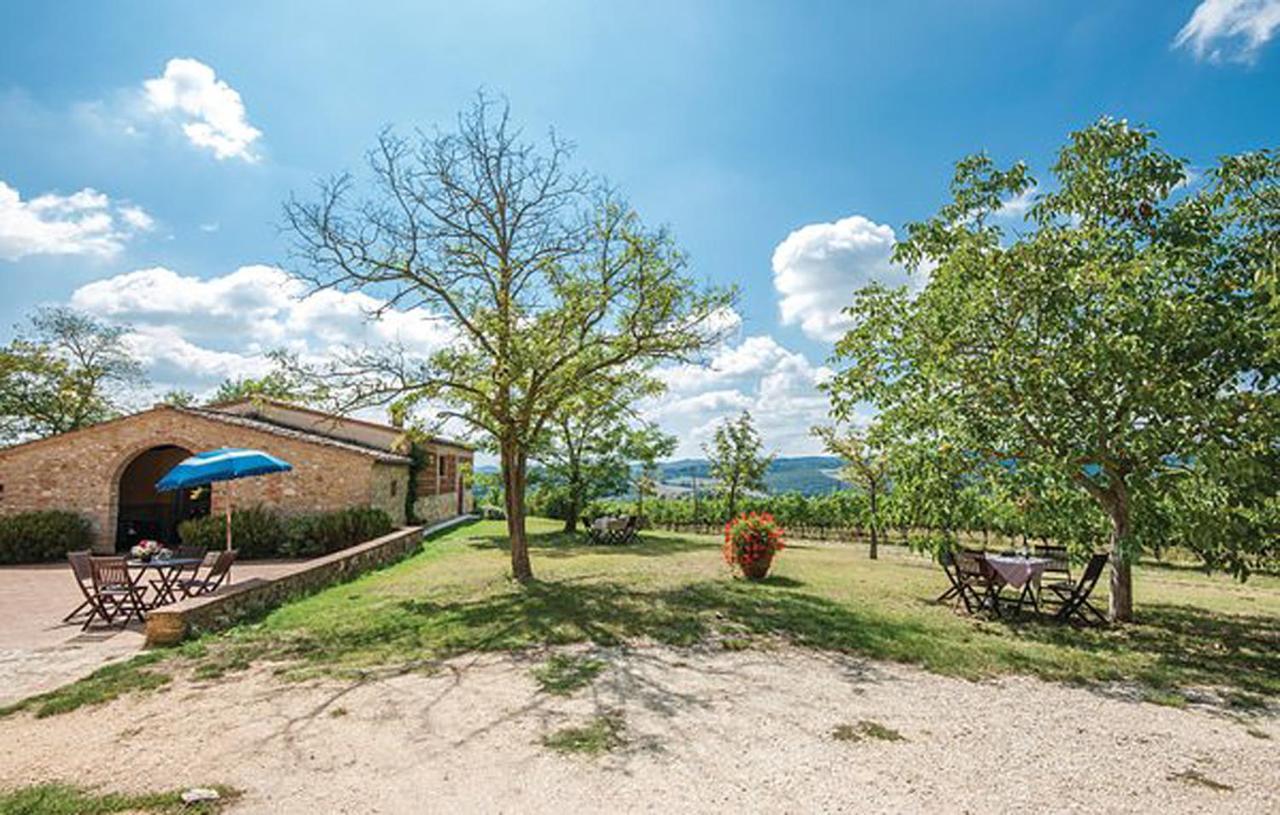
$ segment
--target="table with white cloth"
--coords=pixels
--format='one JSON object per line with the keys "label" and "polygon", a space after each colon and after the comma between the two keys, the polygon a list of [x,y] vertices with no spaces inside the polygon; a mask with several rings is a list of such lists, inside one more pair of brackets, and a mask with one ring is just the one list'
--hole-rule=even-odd
{"label": "table with white cloth", "polygon": [[634,519],[629,517],[601,517],[593,520],[589,530],[589,538],[592,543],[612,545],[620,545],[629,543],[634,539],[636,531]]}
{"label": "table with white cloth", "polygon": [[1019,607],[1029,603],[1038,612],[1040,611],[1038,590],[1041,576],[1052,561],[1046,558],[1011,555],[997,555],[987,554],[984,558],[993,571],[995,577],[1001,584],[1022,590],[1016,602]]}

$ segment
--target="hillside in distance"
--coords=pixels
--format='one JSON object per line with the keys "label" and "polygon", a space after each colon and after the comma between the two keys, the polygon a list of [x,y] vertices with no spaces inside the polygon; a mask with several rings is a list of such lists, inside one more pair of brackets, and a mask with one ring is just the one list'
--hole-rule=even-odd
{"label": "hillside in distance", "polygon": [[[838,472],[843,463],[840,458],[829,456],[776,457],[766,472],[765,479],[769,493],[797,492],[807,495],[827,494],[847,486],[838,478]],[[696,480],[699,490],[709,489],[712,484],[709,465],[705,459],[682,459],[659,464],[660,480],[665,494],[673,495],[691,491]]]}
{"label": "hillside in distance", "polygon": [[[806,495],[822,495],[848,487],[839,479],[838,472],[843,463],[840,458],[829,456],[776,457],[764,477],[770,493],[797,492]],[[710,491],[714,486],[708,462],[704,459],[681,459],[659,463],[659,493],[664,497],[677,497],[691,493],[695,485],[702,492]],[[477,473],[497,473],[500,468],[491,464],[482,464],[475,467]],[[537,470],[536,463],[530,470]]]}

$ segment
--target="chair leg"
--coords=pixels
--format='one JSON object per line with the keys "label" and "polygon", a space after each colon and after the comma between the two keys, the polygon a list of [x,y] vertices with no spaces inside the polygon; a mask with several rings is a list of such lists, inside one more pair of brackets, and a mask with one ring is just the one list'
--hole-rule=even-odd
{"label": "chair leg", "polygon": [[90,601],[86,599],[70,613],[65,616],[61,621],[65,623],[69,623],[82,612],[90,607]]}
{"label": "chair leg", "polygon": [[[1091,613],[1098,622],[1098,625],[1105,626],[1110,624],[1110,620],[1086,599],[1082,600],[1082,609],[1086,610]],[[1083,613],[1081,616],[1084,617]]]}

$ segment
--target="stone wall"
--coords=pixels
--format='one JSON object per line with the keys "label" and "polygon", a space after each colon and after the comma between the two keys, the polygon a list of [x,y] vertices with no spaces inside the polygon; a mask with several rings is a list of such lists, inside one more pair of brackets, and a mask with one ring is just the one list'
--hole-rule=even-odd
{"label": "stone wall", "polygon": [[[148,612],[146,616],[146,639],[149,646],[172,645],[189,636],[225,627],[245,618],[262,613],[287,601],[352,578],[364,572],[396,562],[418,551],[424,534],[423,527],[411,527],[298,565],[270,580],[257,578],[232,584],[206,597],[188,599]],[[468,519],[458,518],[428,530],[432,533]]]}
{"label": "stone wall", "polygon": [[138,455],[156,446],[175,445],[192,452],[228,446],[258,448],[292,463],[292,471],[213,485],[211,512],[221,513],[230,495],[235,507],[263,503],[288,512],[323,511],[370,505],[384,507],[398,525],[405,522],[404,492],[408,487],[408,465],[385,462],[354,449],[330,446],[271,432],[230,424],[174,408],[160,407],[131,416],[0,451],[0,514],[64,508],[87,516],[93,528],[96,551],[109,552],[114,549],[121,473]]}
{"label": "stone wall", "polygon": [[[416,520],[425,523],[432,523],[457,515],[457,494],[443,494],[431,496],[417,496],[414,501],[414,515]],[[472,510],[468,507],[463,510],[468,513]]]}

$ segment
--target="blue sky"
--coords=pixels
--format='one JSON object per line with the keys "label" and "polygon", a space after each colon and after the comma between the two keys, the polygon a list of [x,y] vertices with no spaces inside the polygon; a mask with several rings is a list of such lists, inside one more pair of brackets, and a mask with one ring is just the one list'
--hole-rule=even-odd
{"label": "blue sky", "polygon": [[405,315],[391,326],[361,326],[359,299],[310,299],[273,267],[287,265],[286,242],[277,229],[282,200],[326,174],[357,167],[381,125],[445,126],[479,87],[504,94],[531,136],[552,126],[577,144],[580,164],[615,181],[649,221],[671,225],[700,275],[742,287],[740,334],[716,355],[711,372],[670,371],[671,393],[649,410],[693,454],[717,418],[747,406],[759,418],[768,445],[785,454],[814,450],[805,429],[823,416],[823,400],[816,390],[849,291],[869,278],[902,279],[887,260],[894,232],[938,207],[954,160],[983,148],[1002,162],[1024,157],[1042,171],[1068,132],[1106,113],[1156,127],[1166,148],[1203,166],[1219,154],[1275,145],[1280,134],[1280,0],[1098,3],[560,3],[547,10],[530,4],[121,3],[7,4],[0,13],[0,339],[37,304],[66,302],[135,327],[134,342],[160,390],[174,385],[205,392],[225,376],[261,372],[264,350],[285,346],[316,354],[337,343],[398,338],[430,344],[437,337],[418,315]]}

